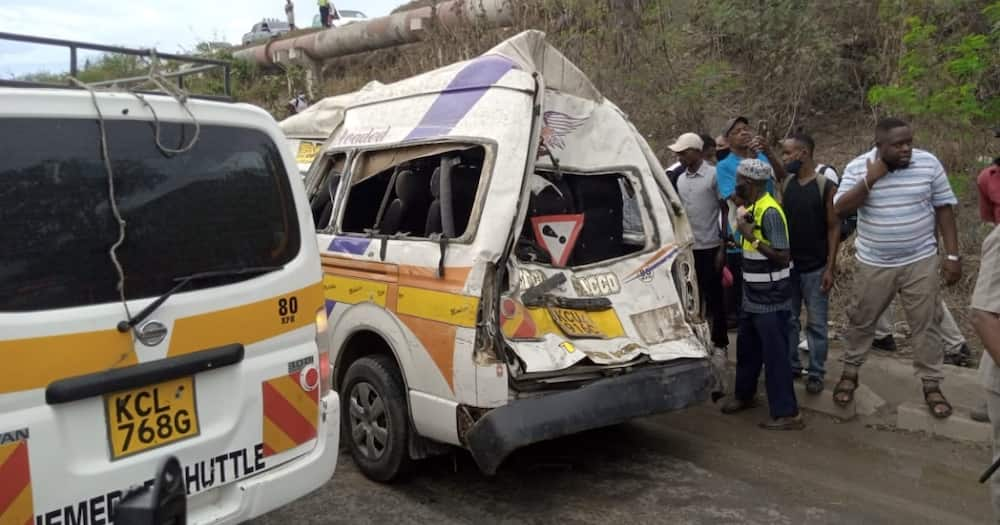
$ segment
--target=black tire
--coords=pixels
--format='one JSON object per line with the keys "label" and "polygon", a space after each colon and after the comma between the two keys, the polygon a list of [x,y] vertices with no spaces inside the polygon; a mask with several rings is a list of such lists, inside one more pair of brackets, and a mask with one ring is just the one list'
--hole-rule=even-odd
{"label": "black tire", "polygon": [[[385,483],[393,481],[409,471],[412,462],[408,452],[410,427],[404,386],[397,366],[390,357],[375,355],[361,358],[351,364],[346,373],[340,394],[342,405],[342,441],[346,442],[354,461],[365,476],[375,481]],[[381,399],[381,409],[376,401]]]}

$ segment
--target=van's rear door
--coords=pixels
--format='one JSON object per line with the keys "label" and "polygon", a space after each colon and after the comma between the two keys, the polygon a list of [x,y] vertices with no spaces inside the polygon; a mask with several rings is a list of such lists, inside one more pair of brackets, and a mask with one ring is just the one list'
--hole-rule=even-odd
{"label": "van's rear door", "polygon": [[[101,132],[86,93],[73,93],[74,101],[31,100],[31,94],[0,92],[0,140],[5,146],[0,161],[0,240],[6,248],[0,252],[0,429],[0,523],[105,523],[125,489],[151,479],[162,456],[174,454],[182,461],[191,508],[223,504],[221,488],[289,461],[315,447],[320,418],[315,319],[322,300],[317,250],[310,237],[303,189],[293,189],[281,140],[262,112],[247,110],[240,126],[217,124],[235,111],[194,107],[203,124],[191,151],[167,155],[156,148],[151,123],[137,118],[104,122],[111,174],[101,155]],[[104,113],[142,115],[144,110],[132,96],[100,95]],[[194,126],[161,122],[162,143],[175,147],[191,140]],[[59,108],[63,114],[25,116],[21,106]],[[159,106],[162,121],[181,110]]]}

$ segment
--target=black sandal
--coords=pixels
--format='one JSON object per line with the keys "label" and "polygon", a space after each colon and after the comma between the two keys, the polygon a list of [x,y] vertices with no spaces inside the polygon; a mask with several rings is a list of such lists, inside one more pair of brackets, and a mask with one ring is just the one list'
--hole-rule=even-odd
{"label": "black sandal", "polygon": [[851,403],[854,399],[854,391],[859,387],[858,375],[844,372],[834,389],[833,394],[833,399],[834,403],[841,407],[845,407]]}
{"label": "black sandal", "polygon": [[[953,412],[953,408],[942,393],[938,384],[933,383],[924,385],[923,390],[925,401],[932,415],[938,419],[944,419],[949,417]],[[936,395],[939,399],[930,399]],[[937,411],[941,407],[945,409],[941,411]]]}

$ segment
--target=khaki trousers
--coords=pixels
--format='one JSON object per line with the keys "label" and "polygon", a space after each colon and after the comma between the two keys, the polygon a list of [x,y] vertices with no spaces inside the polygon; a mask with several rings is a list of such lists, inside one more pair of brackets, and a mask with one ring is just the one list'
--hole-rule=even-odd
{"label": "khaki trousers", "polygon": [[903,308],[912,333],[910,340],[914,354],[914,373],[924,381],[943,381],[942,367],[944,352],[940,345],[932,344],[928,333],[931,325],[940,323],[938,257],[932,256],[905,266],[889,268],[878,267],[859,262],[855,281],[854,298],[849,315],[849,325],[846,336],[847,348],[843,360],[846,369],[857,369],[863,365],[874,339],[877,321],[898,293],[899,305]]}
{"label": "khaki trousers", "polygon": [[[932,344],[941,345],[946,355],[959,354],[966,341],[946,303],[942,299],[937,307],[941,310],[936,316],[940,318],[942,322],[932,324],[929,328],[929,335]],[[877,321],[875,336],[878,340],[894,334],[895,322],[894,307],[895,301],[884,312]]]}

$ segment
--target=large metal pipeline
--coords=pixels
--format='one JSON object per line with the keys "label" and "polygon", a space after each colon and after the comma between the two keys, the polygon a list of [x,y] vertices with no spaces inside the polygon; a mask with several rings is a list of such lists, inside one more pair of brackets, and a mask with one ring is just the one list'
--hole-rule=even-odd
{"label": "large metal pipeline", "polygon": [[512,0],[451,0],[438,3],[432,7],[423,7],[336,28],[327,29],[298,37],[281,40],[272,40],[266,44],[238,51],[233,55],[236,59],[255,62],[264,67],[283,63],[300,62],[304,57],[315,63],[328,59],[412,43],[420,41],[431,27],[459,28],[467,25],[481,23],[495,28],[513,24]]}

